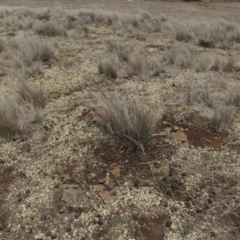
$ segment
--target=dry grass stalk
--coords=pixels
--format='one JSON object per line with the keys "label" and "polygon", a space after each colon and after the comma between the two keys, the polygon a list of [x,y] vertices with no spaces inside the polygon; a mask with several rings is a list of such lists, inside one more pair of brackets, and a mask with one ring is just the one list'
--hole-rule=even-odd
{"label": "dry grass stalk", "polygon": [[154,109],[144,104],[139,98],[133,97],[126,99],[121,97],[118,93],[114,92],[110,92],[105,89],[96,95],[97,106],[97,110],[100,116],[99,121],[101,125],[105,130],[105,131],[118,140],[121,146],[125,147],[134,151],[143,151],[146,146],[149,145],[153,137],[154,131],[155,131],[158,119],[158,115]]}

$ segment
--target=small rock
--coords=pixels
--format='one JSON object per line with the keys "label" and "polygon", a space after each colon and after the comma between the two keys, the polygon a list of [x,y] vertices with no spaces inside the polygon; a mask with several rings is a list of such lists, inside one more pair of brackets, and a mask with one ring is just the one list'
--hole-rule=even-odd
{"label": "small rock", "polygon": [[190,150],[191,149],[195,149],[195,146],[193,145],[189,145]]}
{"label": "small rock", "polygon": [[54,188],[59,188],[59,184],[58,183],[54,185]]}
{"label": "small rock", "polygon": [[57,235],[53,234],[51,235],[51,239],[56,239]]}
{"label": "small rock", "polygon": [[168,176],[169,175],[169,171],[170,171],[168,166],[165,166],[161,167],[158,169],[159,173],[160,176],[165,177],[163,176]]}
{"label": "small rock", "polygon": [[66,183],[69,179],[70,181],[70,175],[69,174],[65,174],[63,179],[63,183]]}
{"label": "small rock", "polygon": [[166,121],[162,121],[163,126],[164,125],[167,125],[169,123]]}
{"label": "small rock", "polygon": [[64,208],[61,208],[57,210],[59,212],[57,213],[63,214],[65,212]]}
{"label": "small rock", "polygon": [[178,130],[181,129],[177,126],[173,126],[172,128],[174,132],[180,131]]}
{"label": "small rock", "polygon": [[177,132],[174,134],[174,138],[178,141],[179,141],[183,143],[188,143],[187,135],[185,133],[181,132]]}
{"label": "small rock", "polygon": [[118,166],[116,169],[115,167],[112,171],[111,169],[110,172],[112,175],[116,177],[120,177],[120,169]]}
{"label": "small rock", "polygon": [[183,145],[184,147],[188,148],[189,147],[189,143],[188,142],[184,142]]}
{"label": "small rock", "polygon": [[173,87],[180,87],[181,86],[181,82],[179,81],[174,81],[172,84]]}
{"label": "small rock", "polygon": [[103,191],[99,193],[100,197],[104,200],[108,198],[110,195],[110,191],[106,191],[108,190],[104,191]]}
{"label": "small rock", "polygon": [[197,150],[202,150],[202,147],[197,147]]}

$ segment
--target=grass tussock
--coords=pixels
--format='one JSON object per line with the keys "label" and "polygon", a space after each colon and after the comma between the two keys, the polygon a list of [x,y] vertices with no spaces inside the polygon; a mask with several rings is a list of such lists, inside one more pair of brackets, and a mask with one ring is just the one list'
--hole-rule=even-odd
{"label": "grass tussock", "polygon": [[107,77],[112,79],[116,79],[118,76],[117,71],[113,65],[114,64],[108,63],[104,63],[100,62],[98,65],[98,71],[101,75],[102,74]]}
{"label": "grass tussock", "polygon": [[26,38],[19,41],[19,49],[20,55],[19,57],[23,62],[25,66],[31,66],[33,62],[48,62],[53,58],[54,54],[52,47],[44,40],[40,38],[36,38],[34,37],[32,38]]}
{"label": "grass tussock", "polygon": [[139,75],[140,74],[144,72],[145,64],[145,60],[141,58],[141,57],[137,55],[132,55],[127,65],[127,69],[129,76]]}
{"label": "grass tussock", "polygon": [[235,63],[233,58],[228,58],[222,57],[215,55],[211,55],[208,53],[203,52],[199,52],[193,49],[186,46],[184,46],[179,48],[175,47],[174,47],[164,53],[163,57],[163,61],[165,64],[172,65],[185,69],[192,69],[196,71],[196,72],[213,71],[227,72],[231,72],[233,71],[235,67]]}
{"label": "grass tussock", "polygon": [[37,20],[45,21],[49,21],[50,19],[51,13],[50,15],[50,10],[48,10],[50,9],[46,10],[42,12],[39,13],[37,17],[39,19]]}
{"label": "grass tussock", "polygon": [[240,108],[240,87],[235,88],[237,89],[233,89],[230,93],[229,99],[227,101],[227,105],[229,105],[235,107],[239,110]]}
{"label": "grass tussock", "polygon": [[65,30],[61,25],[56,22],[52,21],[45,21],[47,22],[42,22],[35,24],[34,29],[34,30],[36,33],[36,34],[50,37],[61,36],[67,36],[67,34]]}
{"label": "grass tussock", "polygon": [[100,116],[99,119],[100,124],[107,133],[118,140],[120,145],[128,149],[135,151],[144,151],[144,148],[151,143],[158,119],[158,116],[155,110],[145,104],[139,99],[135,97],[131,97],[127,99],[120,96],[118,93],[106,91],[105,90],[100,93],[96,96],[97,106],[97,110]]}
{"label": "grass tussock", "polygon": [[19,81],[17,84],[17,92],[20,100],[25,100],[23,101],[30,102],[34,107],[35,108],[44,108],[46,104],[46,99],[45,97],[42,89],[40,85],[39,89],[35,89],[31,86],[29,84],[26,80],[19,80]]}
{"label": "grass tussock", "polygon": [[4,137],[10,137],[14,134],[20,131],[20,122],[19,124],[20,116],[20,111],[19,107],[16,102],[12,99],[6,96],[4,96],[1,92],[0,94],[0,135]]}
{"label": "grass tussock", "polygon": [[214,106],[214,103],[211,97],[210,96],[208,88],[199,87],[195,86],[197,87],[192,87],[188,89],[186,100],[188,106],[196,105],[199,104],[203,104],[208,107],[211,108],[215,107]]}
{"label": "grass tussock", "polygon": [[233,107],[225,106],[218,106],[220,107],[216,107],[214,113],[213,117],[209,120],[209,128],[213,131],[217,133],[226,133],[228,129],[232,123],[234,119],[236,113],[234,108]]}
{"label": "grass tussock", "polygon": [[179,41],[185,42],[189,42],[193,39],[193,35],[191,31],[185,26],[181,26],[180,24],[180,26],[176,28],[176,40]]}

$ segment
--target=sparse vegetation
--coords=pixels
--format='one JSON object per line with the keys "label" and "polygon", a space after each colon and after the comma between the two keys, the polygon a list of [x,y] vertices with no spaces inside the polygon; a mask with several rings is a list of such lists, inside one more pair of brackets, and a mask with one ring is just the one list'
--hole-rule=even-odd
{"label": "sparse vegetation", "polygon": [[[63,238],[75,240],[82,239],[153,239],[178,240],[195,239],[239,239],[239,175],[240,119],[239,68],[240,41],[239,8],[237,3],[192,4],[188,9],[188,4],[152,2],[147,3],[120,1],[110,4],[89,2],[53,1],[17,1],[0,2],[0,158],[0,239],[56,239]],[[32,8],[19,8],[28,5]]]}

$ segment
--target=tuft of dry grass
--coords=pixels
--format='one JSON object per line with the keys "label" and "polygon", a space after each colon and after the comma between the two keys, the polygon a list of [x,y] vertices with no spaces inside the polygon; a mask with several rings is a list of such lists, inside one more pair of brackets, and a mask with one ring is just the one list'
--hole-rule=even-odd
{"label": "tuft of dry grass", "polygon": [[158,115],[156,111],[152,108],[143,103],[139,98],[135,97],[130,97],[127,99],[121,96],[115,92],[110,92],[104,89],[96,97],[97,104],[96,108],[100,116],[99,119],[99,123],[107,133],[118,140],[122,147],[136,151],[140,152],[145,150],[143,149],[150,144],[153,137],[154,132],[156,128],[158,120]]}
{"label": "tuft of dry grass", "polygon": [[65,30],[62,26],[57,23],[53,21],[48,21],[46,22],[42,22],[35,24],[34,29],[34,30],[38,35],[42,35],[50,37],[61,36],[67,36],[67,34]]}
{"label": "tuft of dry grass", "polygon": [[179,25],[176,29],[176,40],[179,41],[185,42],[189,42],[193,39],[193,35],[191,31],[192,30],[189,30],[186,26],[182,25]]}
{"label": "tuft of dry grass", "polygon": [[44,108],[46,104],[46,99],[45,97],[42,89],[40,85],[39,89],[35,89],[31,86],[29,84],[26,80],[19,80],[17,84],[17,92],[19,96],[20,99],[31,103],[34,107],[35,108]]}
{"label": "tuft of dry grass", "polygon": [[212,118],[210,118],[209,123],[208,125],[211,130],[217,133],[226,133],[234,118],[236,113],[235,109],[233,107],[225,106],[218,106],[220,107],[215,107],[215,109],[214,114]]}
{"label": "tuft of dry grass", "polygon": [[4,137],[10,137],[14,134],[20,131],[20,126],[19,122],[20,118],[20,109],[16,102],[12,99],[6,96],[4,96],[0,91],[0,135]]}
{"label": "tuft of dry grass", "polygon": [[100,74],[102,74],[107,77],[112,79],[116,79],[118,75],[117,72],[117,71],[113,65],[114,64],[108,63],[104,63],[100,62],[98,65],[98,70]]}
{"label": "tuft of dry grass", "polygon": [[19,58],[23,63],[26,66],[31,66],[33,62],[48,62],[52,57],[53,59],[54,53],[52,47],[44,40],[40,38],[32,37],[34,38],[25,38],[19,41],[18,46],[18,47],[20,54]]}
{"label": "tuft of dry grass", "polygon": [[189,88],[188,92],[187,93],[186,101],[188,106],[204,103],[207,107],[212,108],[214,107],[214,103],[211,97],[210,97],[208,88],[206,86],[205,88],[199,87],[195,86],[197,87],[193,87]]}
{"label": "tuft of dry grass", "polygon": [[128,63],[127,64],[127,71],[130,77],[131,76],[138,75],[144,72],[145,62],[146,62],[145,59],[144,59],[138,55],[135,55],[131,56]]}
{"label": "tuft of dry grass", "polygon": [[227,105],[233,106],[239,109],[240,109],[240,87],[236,87],[238,88],[232,90],[230,93],[229,99],[227,101]]}
{"label": "tuft of dry grass", "polygon": [[37,17],[38,19],[39,20],[44,21],[42,20],[49,21],[50,19],[50,10],[49,9],[45,11],[39,13]]}

